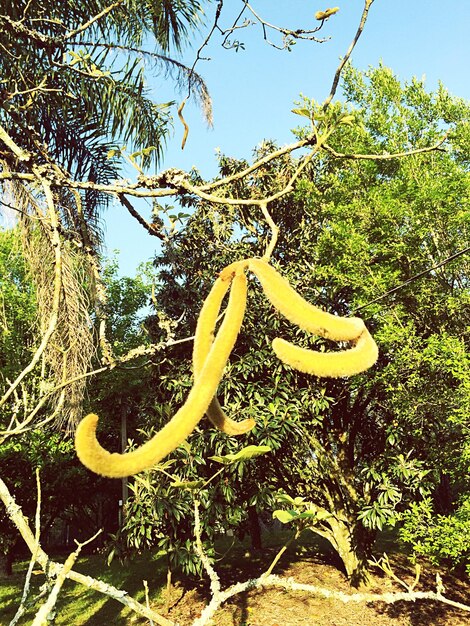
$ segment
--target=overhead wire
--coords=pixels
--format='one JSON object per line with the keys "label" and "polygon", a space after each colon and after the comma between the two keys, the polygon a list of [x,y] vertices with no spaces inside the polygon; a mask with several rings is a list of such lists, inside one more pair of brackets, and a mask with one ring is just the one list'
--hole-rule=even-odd
{"label": "overhead wire", "polygon": [[389,290],[372,300],[354,309],[353,313],[354,313],[380,301],[390,295],[397,292],[406,286],[414,282],[420,278],[433,271],[442,267],[457,258],[469,252],[470,250],[470,246],[469,246],[455,253],[438,263],[416,274],[397,286]]}

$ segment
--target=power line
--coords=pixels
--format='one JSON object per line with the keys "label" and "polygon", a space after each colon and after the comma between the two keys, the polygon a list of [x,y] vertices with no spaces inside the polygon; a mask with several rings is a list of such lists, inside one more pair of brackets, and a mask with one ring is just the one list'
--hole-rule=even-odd
{"label": "power line", "polygon": [[365,304],[358,307],[354,310],[354,313],[367,307],[402,289],[404,287],[410,284],[416,280],[437,269],[445,265],[455,259],[470,251],[470,246],[453,254],[437,264],[418,273],[397,286],[391,289],[374,299]]}

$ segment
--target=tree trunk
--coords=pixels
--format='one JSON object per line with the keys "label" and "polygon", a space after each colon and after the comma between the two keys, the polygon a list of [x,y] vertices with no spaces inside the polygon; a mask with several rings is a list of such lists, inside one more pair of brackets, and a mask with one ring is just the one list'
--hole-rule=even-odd
{"label": "tree trunk", "polygon": [[250,527],[251,546],[253,550],[262,550],[261,528],[258,514],[254,506],[248,506],[248,515]]}
{"label": "tree trunk", "polygon": [[15,558],[18,541],[16,541],[9,546],[4,554],[1,559],[2,567],[2,571],[4,575],[9,576],[13,575],[13,565]]}
{"label": "tree trunk", "polygon": [[365,528],[360,524],[339,520],[335,517],[327,520],[330,530],[326,532],[319,533],[329,541],[341,559],[343,563],[345,571],[351,586],[357,587],[370,584],[370,577],[368,563],[372,555],[372,547],[375,536],[375,532]]}

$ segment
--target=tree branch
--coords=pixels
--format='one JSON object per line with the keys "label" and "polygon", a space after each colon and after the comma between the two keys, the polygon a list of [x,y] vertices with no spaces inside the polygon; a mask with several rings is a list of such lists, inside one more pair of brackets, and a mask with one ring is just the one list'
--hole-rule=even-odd
{"label": "tree branch", "polygon": [[30,583],[34,565],[36,564],[38,550],[40,545],[40,522],[41,500],[41,488],[39,474],[39,469],[36,469],[37,497],[37,501],[35,519],[34,548],[31,551],[31,557],[24,583],[23,591],[19,606],[15,615],[11,621],[9,626],[15,626],[27,610],[26,603],[30,590]]}
{"label": "tree branch", "polygon": [[159,239],[163,241],[166,239],[165,235],[161,232],[157,226],[153,224],[146,221],[131,204],[124,194],[119,194],[118,197],[121,202],[132,216],[145,228],[150,235],[158,237]]}
{"label": "tree branch", "polygon": [[363,11],[361,17],[360,23],[355,36],[346,53],[342,59],[335,73],[335,74],[330,92],[323,104],[323,110],[326,110],[331,102],[336,92],[339,82],[341,74],[353,51],[363,31],[368,15],[369,10],[374,0],[365,0]]}
{"label": "tree branch", "polygon": [[448,133],[446,133],[437,143],[429,147],[419,148],[399,153],[369,154],[356,154],[340,153],[334,150],[332,147],[325,143],[323,144],[323,148],[334,157],[337,158],[353,160],[388,160],[416,155],[417,154],[426,153],[439,150],[440,146],[445,142],[448,137]]}
{"label": "tree branch", "polygon": [[91,26],[97,21],[108,14],[115,8],[123,4],[124,0],[116,0],[116,1],[104,9],[85,23],[73,30],[65,34],[64,38],[65,40],[70,39],[76,35],[86,30]]}
{"label": "tree branch", "polygon": [[[244,3],[247,8],[261,25],[263,30],[263,35],[266,43],[279,50],[284,50],[290,46],[287,38],[308,40],[318,43],[323,43],[330,38],[318,38],[314,36],[314,33],[318,32],[323,26],[325,22],[324,19],[315,29],[299,29],[293,30],[277,26],[266,21],[254,10],[248,2],[244,0]],[[276,31],[282,34],[284,39],[284,45],[282,46],[277,45],[270,41],[267,35],[267,30],[269,29]]]}

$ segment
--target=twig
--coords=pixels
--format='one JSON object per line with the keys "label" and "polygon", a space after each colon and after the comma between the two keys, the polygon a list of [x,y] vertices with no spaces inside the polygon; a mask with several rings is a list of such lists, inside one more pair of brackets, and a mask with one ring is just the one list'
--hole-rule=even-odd
{"label": "twig", "polygon": [[236,30],[244,28],[254,23],[246,19],[240,26],[238,23],[247,8],[246,2],[243,2],[243,7],[233,22],[231,27],[227,29],[223,30],[217,25],[217,27],[221,34],[225,36],[221,44],[222,48],[230,48],[230,43],[226,43],[230,34]]}
{"label": "twig", "polygon": [[184,129],[183,137],[182,140],[181,145],[181,149],[184,150],[189,132],[189,127],[183,115],[183,111],[188,98],[184,98],[179,107],[177,111],[178,117],[183,125]]}
{"label": "twig", "polygon": [[0,140],[4,142],[11,150],[20,161],[28,161],[31,159],[31,155],[29,152],[25,151],[16,144],[9,135],[4,128],[0,124]]}
{"label": "twig", "polygon": [[211,28],[206,38],[202,44],[199,48],[196,53],[196,57],[190,69],[188,81],[188,99],[191,95],[192,91],[192,76],[195,70],[197,63],[202,59],[201,54],[202,50],[207,46],[213,34],[217,27],[220,16],[223,6],[223,0],[218,0],[214,20]]}
{"label": "twig", "polygon": [[269,261],[277,242],[279,231],[279,227],[275,223],[267,209],[267,203],[260,205],[260,208],[267,222],[271,229],[271,238],[269,242],[264,255],[263,256],[264,261]]}
{"label": "twig", "polygon": [[274,568],[281,558],[285,551],[289,548],[292,543],[296,541],[302,532],[302,529],[297,528],[290,538],[288,539],[278,552],[268,568],[261,576],[260,578],[266,577],[267,578],[270,576]]}
{"label": "twig", "polygon": [[128,211],[147,231],[150,235],[158,237],[160,240],[164,241],[166,238],[156,225],[148,222],[144,219],[132,205],[122,192],[121,194],[118,195],[119,200]]}
{"label": "twig", "polygon": [[40,522],[41,500],[41,489],[39,473],[39,468],[36,470],[37,500],[35,518],[35,532],[34,539],[35,543],[34,548],[31,553],[31,557],[24,583],[23,591],[20,604],[15,615],[11,621],[9,626],[15,626],[27,610],[26,603],[30,590],[30,585],[33,569],[37,559],[40,537]]}
{"label": "twig", "polygon": [[122,4],[123,4],[124,0],[116,0],[116,1],[104,9],[85,23],[73,30],[65,34],[64,39],[67,40],[84,31],[94,24],[97,21],[108,14],[115,8]]}
{"label": "twig", "polygon": [[313,29],[299,29],[293,30],[277,26],[266,21],[255,11],[247,1],[243,1],[245,6],[259,22],[262,26],[264,38],[267,43],[278,50],[285,50],[288,46],[288,42],[285,42],[283,46],[277,45],[270,41],[267,35],[267,28],[278,32],[282,34],[284,38],[300,39],[312,41],[319,43],[323,43],[329,39],[327,38],[318,38],[312,35],[318,31],[325,25],[323,20],[320,25]]}
{"label": "twig", "polygon": [[412,156],[418,154],[425,153],[438,150],[448,137],[448,133],[446,133],[437,143],[429,147],[419,148],[399,153],[369,154],[356,154],[340,153],[334,150],[332,147],[325,143],[323,144],[323,148],[333,156],[337,158],[353,160],[389,160]]}
{"label": "twig", "polygon": [[349,59],[363,31],[368,15],[369,10],[374,0],[365,0],[364,8],[361,17],[360,23],[355,36],[346,53],[342,59],[335,73],[331,89],[329,94],[323,104],[323,110],[326,110],[331,102],[336,92],[342,71]]}
{"label": "twig", "polygon": [[[145,593],[146,605],[149,610],[150,608],[149,595],[149,591],[148,584],[147,580],[143,580],[143,582]],[[154,623],[152,619],[149,620],[150,626],[154,626]]]}
{"label": "twig", "polygon": [[421,572],[421,567],[417,562],[415,565],[415,577],[413,582],[411,585],[407,583],[396,575],[390,563],[388,556],[384,553],[382,557],[378,560],[374,559],[370,561],[370,564],[380,569],[390,578],[403,587],[409,592],[412,592],[416,587],[419,581]]}
{"label": "twig", "polygon": [[[12,425],[8,428],[0,432],[0,444],[11,436],[20,434],[27,431],[33,419],[51,396],[61,389],[63,389],[79,381],[105,372],[114,368],[118,369],[125,363],[143,356],[152,355],[167,348],[177,345],[193,341],[194,337],[190,336],[181,339],[173,340],[160,344],[143,345],[133,349],[121,357],[116,357],[115,361],[111,364],[109,363],[97,369],[80,374],[72,378],[66,380],[50,389],[47,393],[43,395],[34,408],[23,421],[15,426]],[[53,415],[49,416],[34,427],[41,427],[51,421],[55,415],[55,411]]]}
{"label": "twig", "polygon": [[44,34],[36,30],[29,29],[20,21],[15,21],[6,15],[0,15],[0,21],[3,25],[4,30],[8,32],[13,33],[23,39],[34,41],[38,47],[52,49],[57,47],[61,44],[61,40]]}
{"label": "twig", "polygon": [[203,184],[199,188],[200,190],[205,191],[213,190],[218,187],[228,185],[244,178],[270,162],[287,154],[289,154],[302,148],[310,146],[315,140],[311,137],[301,140],[278,149],[272,152],[241,171],[210,183]]}
{"label": "twig", "polygon": [[33,621],[32,626],[48,626],[50,623],[50,616],[57,601],[60,592],[65,581],[81,551],[82,547],[93,541],[103,530],[100,529],[89,539],[82,543],[77,543],[77,549],[68,556],[58,575],[56,580],[46,601],[38,610]]}
{"label": "twig", "polygon": [[213,599],[215,598],[219,598],[221,586],[220,584],[220,580],[217,573],[213,567],[204,551],[202,543],[199,510],[199,500],[194,500],[194,507],[195,523],[194,530],[196,541],[195,546],[195,550],[201,561],[210,579],[211,590]]}

